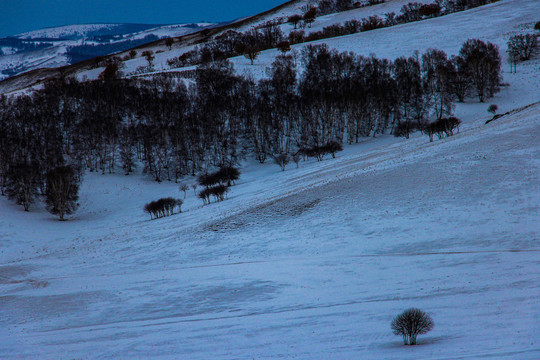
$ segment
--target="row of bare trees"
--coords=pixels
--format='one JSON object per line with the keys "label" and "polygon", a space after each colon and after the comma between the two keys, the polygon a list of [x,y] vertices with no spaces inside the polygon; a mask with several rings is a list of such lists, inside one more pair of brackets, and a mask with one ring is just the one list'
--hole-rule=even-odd
{"label": "row of bare trees", "polygon": [[183,203],[183,200],[170,197],[162,198],[158,200],[147,203],[144,207],[144,211],[150,215],[151,219],[155,219],[168,216],[175,214],[175,210],[178,209],[178,212],[181,213],[181,207]]}
{"label": "row of bare trees", "polygon": [[233,30],[229,30],[219,35],[213,40],[203,46],[198,47],[179,56],[168,60],[168,65],[172,67],[180,67],[192,65],[196,65],[224,60],[235,56],[244,55],[253,62],[256,58],[259,52],[267,49],[276,48],[279,43],[283,42],[286,38],[278,22],[270,21],[245,32],[238,32]]}
{"label": "row of bare trees", "polygon": [[[443,0],[428,4],[412,2],[403,5],[398,13],[393,12],[385,13],[382,17],[374,15],[361,19],[351,19],[342,24],[337,23],[326,27],[318,31],[307,32],[303,29],[311,26],[317,16],[350,9],[361,6],[379,4],[383,0],[370,0],[364,3],[347,0],[320,0],[317,7],[311,6],[306,6],[303,13],[291,15],[285,19],[276,19],[265,22],[245,32],[240,32],[229,30],[217,36],[210,42],[169,60],[168,65],[172,68],[196,65],[223,60],[236,56],[243,55],[253,63],[261,51],[274,48],[284,52],[290,51],[290,45],[357,33],[412,22],[456,12],[487,4],[496,0]],[[285,35],[281,26],[284,21],[294,26],[294,30]],[[150,68],[152,62],[148,60]],[[302,29],[297,29],[300,24]]]}
{"label": "row of bare trees", "polygon": [[[198,66],[192,85],[188,86],[180,78],[156,77],[151,80],[115,79],[80,83],[72,79],[62,79],[50,82],[33,94],[0,99],[0,189],[16,188],[14,198],[26,197],[37,189],[44,195],[46,191],[46,174],[57,167],[71,164],[104,174],[119,171],[129,174],[138,166],[157,181],[170,180],[176,181],[184,175],[209,172],[218,167],[229,167],[251,154],[260,162],[281,156],[281,164],[290,156],[298,163],[303,156],[312,156],[320,160],[326,154],[335,154],[344,142],[353,143],[364,137],[399,131],[405,136],[415,128],[423,130],[431,120],[451,117],[454,102],[476,95],[481,102],[498,91],[500,80],[500,58],[496,46],[477,40],[469,40],[463,46],[459,55],[450,57],[440,50],[429,50],[425,53],[391,61],[373,56],[368,57],[332,50],[327,45],[307,46],[298,59],[287,55],[279,55],[268,69],[267,77],[257,81],[237,75],[229,61],[218,61]],[[29,188],[15,186],[21,177],[28,178]],[[28,207],[25,200],[15,200]],[[303,71],[297,70],[301,62]]]}
{"label": "row of bare trees", "polygon": [[200,174],[197,179],[199,184],[205,188],[199,192],[198,197],[202,200],[205,205],[210,203],[210,197],[213,196],[216,201],[224,201],[230,186],[234,185],[240,176],[240,172],[236,167],[230,166],[222,166],[217,171]]}

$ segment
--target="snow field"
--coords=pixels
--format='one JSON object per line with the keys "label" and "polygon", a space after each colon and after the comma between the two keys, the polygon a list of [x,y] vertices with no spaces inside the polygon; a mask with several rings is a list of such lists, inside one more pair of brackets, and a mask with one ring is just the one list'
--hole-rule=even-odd
{"label": "snow field", "polygon": [[[337,159],[306,163],[282,173],[277,166],[250,164],[226,202],[203,207],[189,190],[183,214],[150,222],[140,209],[145,201],[178,192],[176,184],[155,184],[134,176],[87,174],[81,200],[84,205],[71,221],[60,224],[39,208],[28,215],[3,199],[1,220],[2,238],[2,301],[0,309],[6,324],[2,338],[8,338],[0,356],[32,358],[38,353],[44,358],[228,358],[390,358],[411,359],[419,357],[443,359],[465,358],[530,359],[538,355],[538,259],[539,151],[534,141],[539,132],[538,113],[539,103],[484,126],[482,118],[465,125],[460,134],[432,143],[417,134],[409,141],[387,137],[348,147]],[[419,306],[433,315],[437,327],[414,348],[403,347],[389,329],[390,318],[408,306]]]}
{"label": "snow field", "polygon": [[[335,158],[289,165],[284,173],[274,164],[243,163],[241,180],[231,190],[227,201],[203,207],[190,188],[181,214],[153,221],[141,210],[145,203],[163,196],[183,197],[176,183],[157,184],[141,176],[86,174],[81,191],[81,209],[68,221],[60,224],[37,203],[28,214],[2,196],[0,206],[0,358],[47,359],[277,359],[539,359],[540,305],[539,265],[540,155],[540,97],[539,60],[519,64],[517,74],[503,74],[508,86],[486,104],[457,104],[456,113],[464,121],[459,134],[430,143],[427,137],[416,133],[408,140],[384,136],[348,146]],[[538,2],[509,0],[472,10],[483,14],[460,13],[436,19],[426,28],[423,22],[341,38],[341,46],[387,58],[411,54],[406,51],[431,47],[428,29],[447,29],[441,49],[456,54],[469,29],[485,40],[504,43],[507,35],[534,18]],[[419,346],[403,347],[400,338],[391,334],[390,323],[392,317],[411,305],[429,312],[435,321],[435,330],[419,338]],[[503,113],[530,104],[486,125],[488,103],[496,103]],[[272,56],[266,51],[252,68],[246,59],[235,59],[235,67],[246,61],[245,71],[271,64]],[[364,42],[378,45],[364,48]]]}

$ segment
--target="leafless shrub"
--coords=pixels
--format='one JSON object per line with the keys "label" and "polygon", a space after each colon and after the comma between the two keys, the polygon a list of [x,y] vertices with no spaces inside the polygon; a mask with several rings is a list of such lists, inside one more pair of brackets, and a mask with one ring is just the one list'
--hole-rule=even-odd
{"label": "leafless shrub", "polygon": [[391,324],[392,331],[396,335],[400,335],[403,337],[404,345],[417,345],[417,336],[420,334],[424,334],[433,329],[434,323],[430,315],[419,309],[415,308],[410,308],[394,318]]}
{"label": "leafless shrub", "polygon": [[283,170],[281,171],[285,171],[285,169],[286,165],[290,162],[290,158],[289,154],[283,153],[277,155],[273,155],[274,162]]}
{"label": "leafless shrub", "polygon": [[186,193],[189,188],[187,184],[181,184],[180,186],[180,190],[183,191],[184,195],[184,199],[185,199],[187,194]]}

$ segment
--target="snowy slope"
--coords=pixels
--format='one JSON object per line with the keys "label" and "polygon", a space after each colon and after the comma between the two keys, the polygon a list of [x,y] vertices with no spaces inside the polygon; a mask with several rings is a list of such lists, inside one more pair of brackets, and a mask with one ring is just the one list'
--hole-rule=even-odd
{"label": "snowy slope", "polygon": [[[26,52],[9,55],[0,56],[0,70],[9,69],[15,67],[20,67],[23,71],[40,68],[51,68],[63,66],[69,63],[66,54],[66,46],[59,44],[56,46],[30,52]],[[0,74],[0,79],[8,76]]]}
{"label": "snowy slope", "polygon": [[[331,14],[318,17],[311,27],[302,29],[307,34],[310,32],[322,30],[325,27],[336,24],[343,25],[346,21],[355,19],[359,20],[375,15],[382,17],[389,12],[394,12],[398,13],[402,6],[410,2],[406,0],[389,0],[384,3],[355,9],[339,13]],[[234,28],[235,31],[244,32],[257,27],[269,21],[280,19],[284,21],[290,16],[294,14],[302,14],[308,7],[313,5],[313,1],[307,0],[300,0],[291,3],[277,11],[273,11],[270,15],[260,17],[247,21],[242,25]],[[235,65],[241,73],[247,73],[252,74],[256,79],[265,76],[265,70],[272,62],[278,52],[277,50],[269,50],[262,53],[256,63],[256,67],[246,67],[242,57],[233,60]],[[167,60],[191,50],[194,46],[186,46],[184,47],[177,47],[171,51],[165,51],[156,55],[156,69],[168,69]],[[284,23],[279,26],[286,37],[290,32],[295,30],[293,25],[288,23]],[[340,38],[321,40],[333,47],[335,42],[338,42]],[[298,51],[309,43],[304,43],[292,47]],[[349,50],[356,51],[357,47],[353,43]],[[136,69],[128,64],[128,68],[127,73]],[[419,3],[427,3],[432,2],[429,0],[420,0]],[[172,69],[171,72],[176,72],[181,71],[181,69]],[[194,67],[189,67],[184,70],[190,70]]]}
{"label": "snowy slope", "polygon": [[[331,48],[340,51],[349,51],[366,56],[374,53],[377,57],[394,59],[400,56],[412,56],[416,50],[423,52],[430,48],[442,49],[450,55],[458,53],[463,43],[468,39],[477,38],[497,44],[504,61],[503,71],[509,71],[509,66],[505,66],[507,57],[506,46],[509,37],[518,33],[531,32],[540,12],[540,2],[535,0],[503,0],[496,3],[461,12],[423,21],[312,42],[291,46],[298,55],[304,46],[325,43]],[[341,13],[328,15],[317,18],[311,29],[304,29],[308,32],[318,30],[333,24],[342,24],[347,20],[364,18],[373,15],[381,16],[390,11],[399,12],[400,7],[409,2],[404,0],[391,0],[382,4],[360,8]],[[254,65],[242,56],[231,59],[238,73],[248,75],[257,79],[266,76],[266,68],[269,67],[279,52],[273,49],[261,52]],[[157,72],[179,72],[193,69],[193,67],[168,70],[167,60],[191,50],[194,46],[186,46],[156,54],[155,65]],[[286,17],[297,12],[305,3],[299,2],[278,12],[276,17]],[[125,73],[129,73],[145,63],[143,59],[137,59],[126,63]],[[245,31],[270,19],[264,18],[243,26],[239,30]],[[533,70],[531,82],[538,87],[539,72]],[[293,29],[291,24],[281,25],[285,35]],[[535,100],[528,97],[520,106]],[[167,50],[163,47],[159,50]]]}
{"label": "snowy slope", "polygon": [[[457,135],[432,142],[418,133],[407,140],[384,136],[347,147],[336,159],[302,162],[298,170],[291,164],[284,173],[274,164],[243,163],[242,177],[225,202],[204,206],[189,189],[181,214],[151,222],[142,211],[143,204],[162,196],[184,197],[175,183],[157,184],[141,176],[86,174],[81,192],[81,209],[67,222],[59,223],[38,204],[29,213],[0,197],[0,358],[47,359],[276,359],[540,359],[540,292],[539,275],[540,149],[537,141],[540,134],[540,60],[520,64],[517,74],[504,73],[504,81],[511,85],[490,101],[509,114],[485,126],[487,104],[458,104],[456,114],[465,121]],[[331,47],[392,58],[435,46],[453,54],[470,35],[503,44],[508,36],[536,19],[538,1],[508,0],[485,7],[436,19],[327,41]],[[420,338],[419,347],[404,347],[389,329],[392,317],[407,307],[418,306],[433,315],[436,329]],[[245,58],[233,59],[238,70],[262,75],[275,54],[268,50],[251,67]]]}
{"label": "snowy slope", "polygon": [[70,25],[46,28],[27,32],[15,35],[15,37],[23,39],[48,38],[52,39],[81,38],[86,37],[92,33],[100,31],[110,31],[123,25],[121,24],[79,24],[75,25]]}
{"label": "snowy slope", "polygon": [[[401,7],[411,2],[408,0],[388,0],[383,3],[358,8],[347,11],[324,15],[316,18],[314,23],[310,27],[300,28],[299,26],[297,30],[303,30],[307,33],[321,30],[325,27],[336,24],[342,25],[345,21],[353,19],[361,20],[374,15],[384,18],[384,14],[392,12],[399,14]],[[290,16],[294,14],[302,15],[313,2],[308,0],[302,0],[285,7],[278,12],[272,15],[272,19],[281,19],[285,21]],[[270,19],[264,18],[259,20],[251,22],[239,28],[239,31],[245,31],[261,25]],[[293,25],[285,22],[280,27],[286,36],[292,31],[295,30]],[[431,0],[420,0],[415,2],[423,4],[434,2]]]}
{"label": "snowy slope", "polygon": [[[305,32],[317,31],[327,26],[335,24],[341,24],[348,20],[359,19],[374,15],[382,16],[389,12],[399,12],[400,8],[410,1],[404,0],[389,0],[382,4],[364,7],[345,12],[318,17],[311,28],[306,28]],[[231,28],[237,31],[245,31],[269,21],[277,19],[285,20],[288,16],[305,12],[304,10],[315,3],[311,0],[299,0],[288,2],[263,14],[233,22],[230,27],[224,27],[222,32]],[[200,42],[187,40],[184,44],[176,44],[170,51],[164,44],[147,46],[144,50],[159,51],[154,62],[157,71],[166,71],[169,67],[166,61],[193,49],[193,47]],[[199,24],[188,24],[165,26],[137,33],[131,38],[136,39],[152,34],[161,37],[183,36],[197,30],[192,25],[203,27],[213,26],[213,24],[203,23]],[[125,73],[132,73],[139,67],[145,65],[144,59],[137,59],[132,61],[128,61]],[[101,71],[90,70],[88,74],[83,70],[77,69],[73,75],[82,78],[94,79]],[[0,92],[5,93],[20,89],[7,84],[1,84]],[[285,36],[294,29],[291,24],[285,23],[280,26]],[[69,35],[77,30],[67,26],[65,30]],[[62,32],[60,30],[48,29],[52,36]],[[28,83],[32,83],[36,80],[29,75]],[[420,0],[421,4],[430,0]],[[54,71],[49,76],[55,76]],[[267,66],[272,61],[268,60]],[[38,33],[30,35],[41,35]],[[9,64],[13,63],[4,60]],[[2,66],[0,61],[0,71]]]}
{"label": "snowy slope", "polygon": [[208,27],[214,26],[217,24],[209,23],[196,23],[192,24],[167,25],[154,28],[142,31],[138,33],[132,35],[132,39],[141,39],[149,35],[154,35],[160,38],[177,37],[201,30]]}
{"label": "snowy slope", "polygon": [[[272,165],[247,165],[242,178],[226,202],[205,207],[189,192],[183,214],[152,222],[141,212],[142,203],[162,195],[180,195],[175,184],[156,185],[136,177],[87,175],[82,193],[82,208],[70,222],[60,224],[39,208],[28,214],[1,198],[2,300],[0,311],[6,325],[0,330],[4,342],[0,357],[43,358],[188,358],[192,359],[297,358],[453,359],[458,358],[531,359],[538,357],[538,251],[540,195],[538,170],[540,153],[535,140],[540,133],[540,103],[485,126],[482,118],[467,125],[459,135],[432,143],[419,135],[410,140],[384,138],[348,148],[337,160],[303,163],[300,169],[290,168],[284,173]],[[436,323],[435,331],[421,338],[420,346],[406,349],[389,331],[391,317],[408,306],[418,306],[432,313]]]}
{"label": "snowy slope", "polygon": [[156,26],[137,24],[96,24],[74,25],[43,29],[20,34],[14,37],[39,43],[45,41],[53,46],[43,49],[12,54],[4,47],[4,55],[0,57],[0,81],[14,74],[2,73],[2,71],[12,69],[14,73],[20,73],[40,68],[54,68],[69,65],[70,61],[67,55],[69,47],[84,45],[103,45],[92,38],[97,35],[106,35],[113,34],[118,37],[111,41],[107,45],[129,41],[140,40],[152,36],[159,38],[177,37],[196,32],[215,25],[210,23],[199,23],[195,24],[183,24]]}
{"label": "snowy slope", "polygon": [[[507,39],[512,35],[526,31],[531,32],[540,12],[540,2],[533,0],[504,0],[499,2],[462,12],[431,19],[365,32],[296,45],[291,48],[299,52],[307,45],[326,43],[331,48],[340,51],[350,51],[366,56],[374,53],[377,57],[394,59],[400,56],[412,56],[415,50],[422,52],[430,48],[442,49],[449,54],[457,54],[463,42],[470,38],[479,38],[485,41],[493,42],[498,45],[503,59],[508,58],[505,52]],[[269,66],[277,54],[278,50],[267,50],[261,54],[253,66],[249,65],[250,61],[242,57],[235,58],[233,62],[238,71],[251,71],[260,76],[264,75],[264,69]],[[373,13],[371,7],[354,10],[357,17],[364,17],[368,14],[360,10]],[[341,14],[338,23],[342,23],[346,18]]]}

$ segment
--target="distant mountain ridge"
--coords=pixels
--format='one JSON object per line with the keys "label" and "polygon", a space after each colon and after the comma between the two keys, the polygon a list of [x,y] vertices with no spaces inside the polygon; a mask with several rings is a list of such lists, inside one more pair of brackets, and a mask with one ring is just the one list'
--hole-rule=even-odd
{"label": "distant mountain ridge", "polygon": [[0,80],[28,71],[40,68],[54,68],[72,64],[92,58],[118,52],[163,38],[186,35],[216,25],[211,23],[191,23],[187,24],[162,25],[150,24],[91,24],[71,25],[41,29],[23,33],[8,37],[0,38]]}
{"label": "distant mountain ridge", "polygon": [[[228,30],[238,30],[245,31],[244,27],[251,27],[277,17],[287,16],[289,11],[301,11],[311,0],[289,0],[276,7],[255,15],[218,23],[210,23],[206,22],[170,25],[156,27],[123,36],[121,40],[115,39],[116,35],[98,35],[90,39],[69,40],[55,39],[54,46],[42,48],[38,51],[14,53],[0,44],[0,51],[3,51],[4,57],[0,52],[0,93],[6,93],[26,88],[39,83],[48,78],[60,76],[76,76],[80,73],[80,78],[95,78],[94,74],[85,74],[81,73],[96,68],[95,57],[107,57],[117,53],[125,58],[128,54],[126,50],[133,49],[138,52],[137,58],[130,61],[128,65],[129,71],[133,71],[147,63],[140,61],[141,53],[146,50],[156,53],[160,59],[165,54],[170,55],[183,52],[208,41],[214,36]],[[32,39],[32,44],[38,42],[42,47],[44,42],[50,42],[51,38],[42,38],[41,36],[55,36],[59,33],[72,37],[74,30],[60,26],[61,29],[51,28],[18,34],[16,38],[11,36],[10,40],[26,41],[20,37],[36,37]],[[174,38],[175,45],[172,49],[166,45],[166,38]],[[85,31],[97,31],[100,27],[92,26],[97,24],[87,24]],[[127,48],[120,47],[128,44],[126,40],[138,40],[138,44],[131,43]],[[166,61],[157,59],[160,68],[167,66]],[[104,29],[116,24],[101,24]],[[88,48],[88,45],[101,47],[100,49]],[[105,41],[112,37],[112,42]],[[153,36],[154,41],[147,36]],[[99,53],[92,52],[99,49]]]}
{"label": "distant mountain ridge", "polygon": [[68,25],[56,27],[50,27],[22,33],[12,36],[13,38],[36,40],[42,39],[75,40],[94,36],[109,35],[122,35],[134,33],[161,26],[163,24],[133,24],[129,23],[125,24],[115,23],[97,23],[95,24],[88,24]]}

